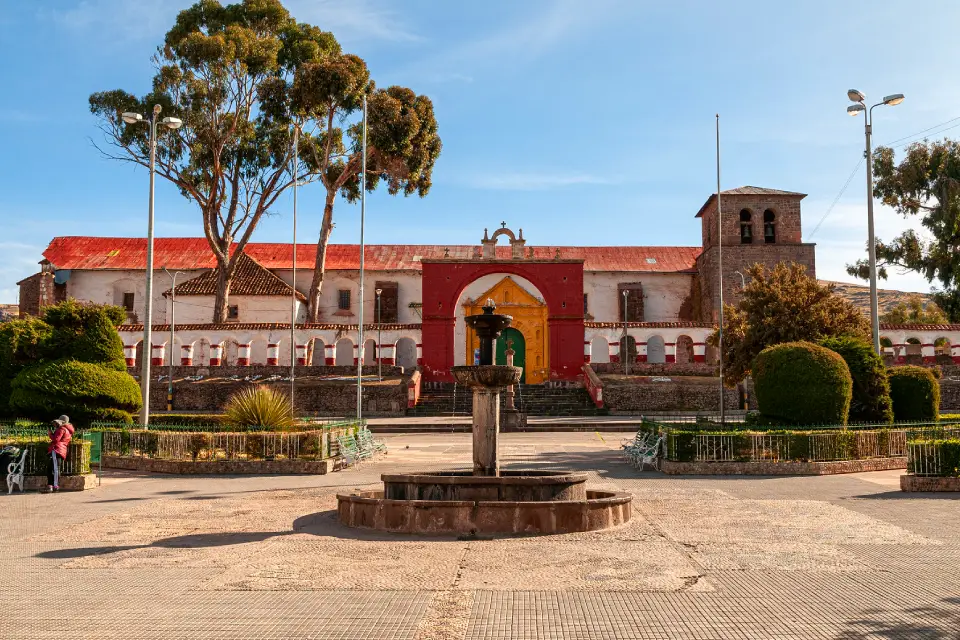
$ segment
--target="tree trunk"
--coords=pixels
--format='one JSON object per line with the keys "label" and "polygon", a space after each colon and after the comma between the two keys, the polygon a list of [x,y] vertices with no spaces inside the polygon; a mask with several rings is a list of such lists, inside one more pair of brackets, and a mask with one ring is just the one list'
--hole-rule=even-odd
{"label": "tree trunk", "polygon": [[333,206],[336,193],[328,193],[326,200],[317,247],[316,259],[313,276],[308,296],[308,303],[307,322],[314,323],[319,322],[320,312],[320,298],[325,270],[325,258],[327,247],[333,226],[332,222]]}
{"label": "tree trunk", "polygon": [[213,316],[212,322],[216,324],[226,323],[227,319],[229,304],[229,294],[236,265],[236,260],[232,258],[229,262],[223,263],[218,257],[217,280],[217,286]]}

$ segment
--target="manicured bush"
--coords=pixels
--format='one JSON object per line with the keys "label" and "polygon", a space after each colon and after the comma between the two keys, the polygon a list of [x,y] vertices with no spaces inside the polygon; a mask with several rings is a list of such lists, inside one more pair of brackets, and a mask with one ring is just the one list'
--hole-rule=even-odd
{"label": "manicured bush", "polygon": [[960,439],[950,438],[913,441],[908,443],[909,454],[907,471],[911,473],[920,473],[950,477],[960,477]]}
{"label": "manicured bush", "polygon": [[26,368],[17,375],[11,386],[10,404],[12,409],[27,417],[45,420],[52,419],[61,414],[69,415],[75,426],[84,426],[95,420],[131,422],[131,412],[137,412],[141,406],[140,390],[135,380],[125,372],[109,369],[98,364],[68,360],[58,360]]}
{"label": "manicured bush", "polygon": [[0,415],[12,414],[8,402],[12,380],[24,367],[36,363],[41,358],[44,343],[52,333],[52,327],[37,318],[27,317],[0,324]]}
{"label": "manicured bush", "polygon": [[230,425],[241,427],[264,427],[277,430],[289,429],[295,426],[295,421],[292,408],[288,397],[282,392],[272,387],[258,385],[254,387],[245,387],[232,396],[228,402],[225,413],[224,422]]}
{"label": "manicured bush", "polygon": [[894,415],[897,421],[918,421],[937,420],[939,415],[940,395],[940,389],[939,382],[928,368],[910,365],[895,367],[889,370],[888,375],[890,383]]}
{"label": "manicured bush", "polygon": [[125,312],[122,308],[110,305],[100,305],[80,302],[72,299],[44,309],[43,320],[52,327],[52,334],[45,344],[46,357],[50,359],[71,359],[100,364],[122,371],[126,371],[122,341],[115,327],[125,320]]}
{"label": "manicured bush", "polygon": [[219,429],[223,426],[223,414],[150,414],[150,427],[170,425],[174,426],[208,427]]}
{"label": "manicured bush", "polygon": [[894,418],[887,371],[882,359],[874,350],[870,343],[858,337],[843,336],[823,339],[819,344],[839,354],[845,361],[849,369],[853,384],[849,418],[849,422],[892,423]]}
{"label": "manicured bush", "polygon": [[794,424],[822,424],[843,425],[847,423],[852,393],[852,381],[849,369],[840,355],[826,348],[807,342],[782,343],[766,348],[755,359],[752,368],[755,392],[761,414],[766,417]]}

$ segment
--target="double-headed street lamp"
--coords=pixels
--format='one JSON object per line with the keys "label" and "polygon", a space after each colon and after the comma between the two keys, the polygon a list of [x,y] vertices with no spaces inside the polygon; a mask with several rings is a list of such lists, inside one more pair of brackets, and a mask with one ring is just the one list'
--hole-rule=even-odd
{"label": "double-headed street lamp", "polygon": [[[146,121],[140,113],[124,112],[121,117],[126,124],[150,123],[149,197],[148,218],[147,254],[143,342],[141,376],[141,390],[143,402],[140,418],[141,425],[147,428],[149,420],[150,381],[152,352],[152,306],[154,205],[156,146],[156,138],[158,119],[161,109],[161,105],[154,105],[151,118]],[[172,117],[165,117],[160,122],[169,129],[176,129],[182,126],[182,120]]]}
{"label": "double-headed street lamp", "polygon": [[376,350],[378,368],[378,381],[382,381],[382,348],[381,344],[382,340],[381,333],[382,329],[381,322],[381,297],[382,289],[380,288],[375,289],[376,295],[377,316],[378,334]]}
{"label": "double-headed street lamp", "polygon": [[865,151],[867,182],[868,244],[872,338],[875,352],[881,355],[879,335],[879,323],[876,256],[873,205],[873,188],[871,140],[872,134],[872,111],[876,106],[887,105],[893,106],[901,103],[904,99],[904,94],[894,94],[884,97],[882,101],[873,105],[868,110],[865,104],[866,96],[858,90],[852,88],[847,94],[849,99],[855,103],[847,107],[847,113],[852,116],[856,116],[863,112],[865,116],[865,134],[866,146]]}

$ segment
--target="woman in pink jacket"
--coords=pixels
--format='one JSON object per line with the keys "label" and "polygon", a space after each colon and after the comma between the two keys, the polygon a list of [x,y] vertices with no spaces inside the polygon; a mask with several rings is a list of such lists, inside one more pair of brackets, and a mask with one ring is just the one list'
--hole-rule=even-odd
{"label": "woman in pink jacket", "polygon": [[48,492],[54,492],[59,491],[59,478],[60,462],[66,458],[68,449],[75,428],[70,424],[68,416],[63,415],[53,421],[54,429],[48,429],[51,442],[48,448],[48,452],[51,456],[51,468],[48,474]]}

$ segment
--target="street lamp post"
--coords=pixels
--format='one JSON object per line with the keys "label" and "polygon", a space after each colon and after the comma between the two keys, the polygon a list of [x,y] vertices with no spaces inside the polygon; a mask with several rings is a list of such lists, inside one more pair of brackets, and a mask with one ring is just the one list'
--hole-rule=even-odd
{"label": "street lamp post", "polygon": [[382,289],[378,288],[376,290],[377,316],[378,334],[376,351],[378,367],[378,381],[382,381],[382,357],[381,334],[382,330],[381,323],[381,297]]}
{"label": "street lamp post", "polygon": [[[155,167],[156,159],[156,138],[158,118],[161,111],[161,105],[154,105],[150,120],[145,121],[140,113],[126,112],[122,113],[121,118],[126,124],[134,124],[148,122],[150,126],[149,195],[146,276],[145,295],[143,347],[141,374],[141,390],[143,405],[141,410],[140,421],[144,428],[148,427],[149,419],[150,381],[152,353],[152,290],[153,278],[154,218]],[[176,129],[182,126],[182,121],[174,117],[166,117],[160,122],[169,129]]]}
{"label": "street lamp post", "polygon": [[183,272],[177,271],[171,274],[164,265],[162,269],[171,279],[171,303],[169,352],[168,357],[168,373],[167,411],[172,411],[173,389],[174,344],[175,336],[175,295],[176,279],[178,275],[183,275]]}
{"label": "street lamp post", "polygon": [[627,323],[628,319],[627,303],[629,290],[625,290],[622,292],[624,309],[623,318],[624,323],[623,340],[623,347],[621,350],[621,357],[624,363],[624,369],[625,375],[629,375],[629,346],[627,337],[628,333]]}
{"label": "street lamp post", "polygon": [[872,135],[872,111],[876,106],[887,105],[894,106],[901,103],[904,99],[903,94],[892,94],[887,96],[879,103],[872,105],[868,110],[865,105],[866,96],[858,90],[852,88],[847,94],[849,99],[855,103],[847,107],[847,113],[852,116],[856,116],[863,112],[865,116],[865,150],[867,185],[868,246],[872,340],[875,352],[882,355],[879,338],[879,323],[875,234],[873,206],[873,186],[871,141]]}

